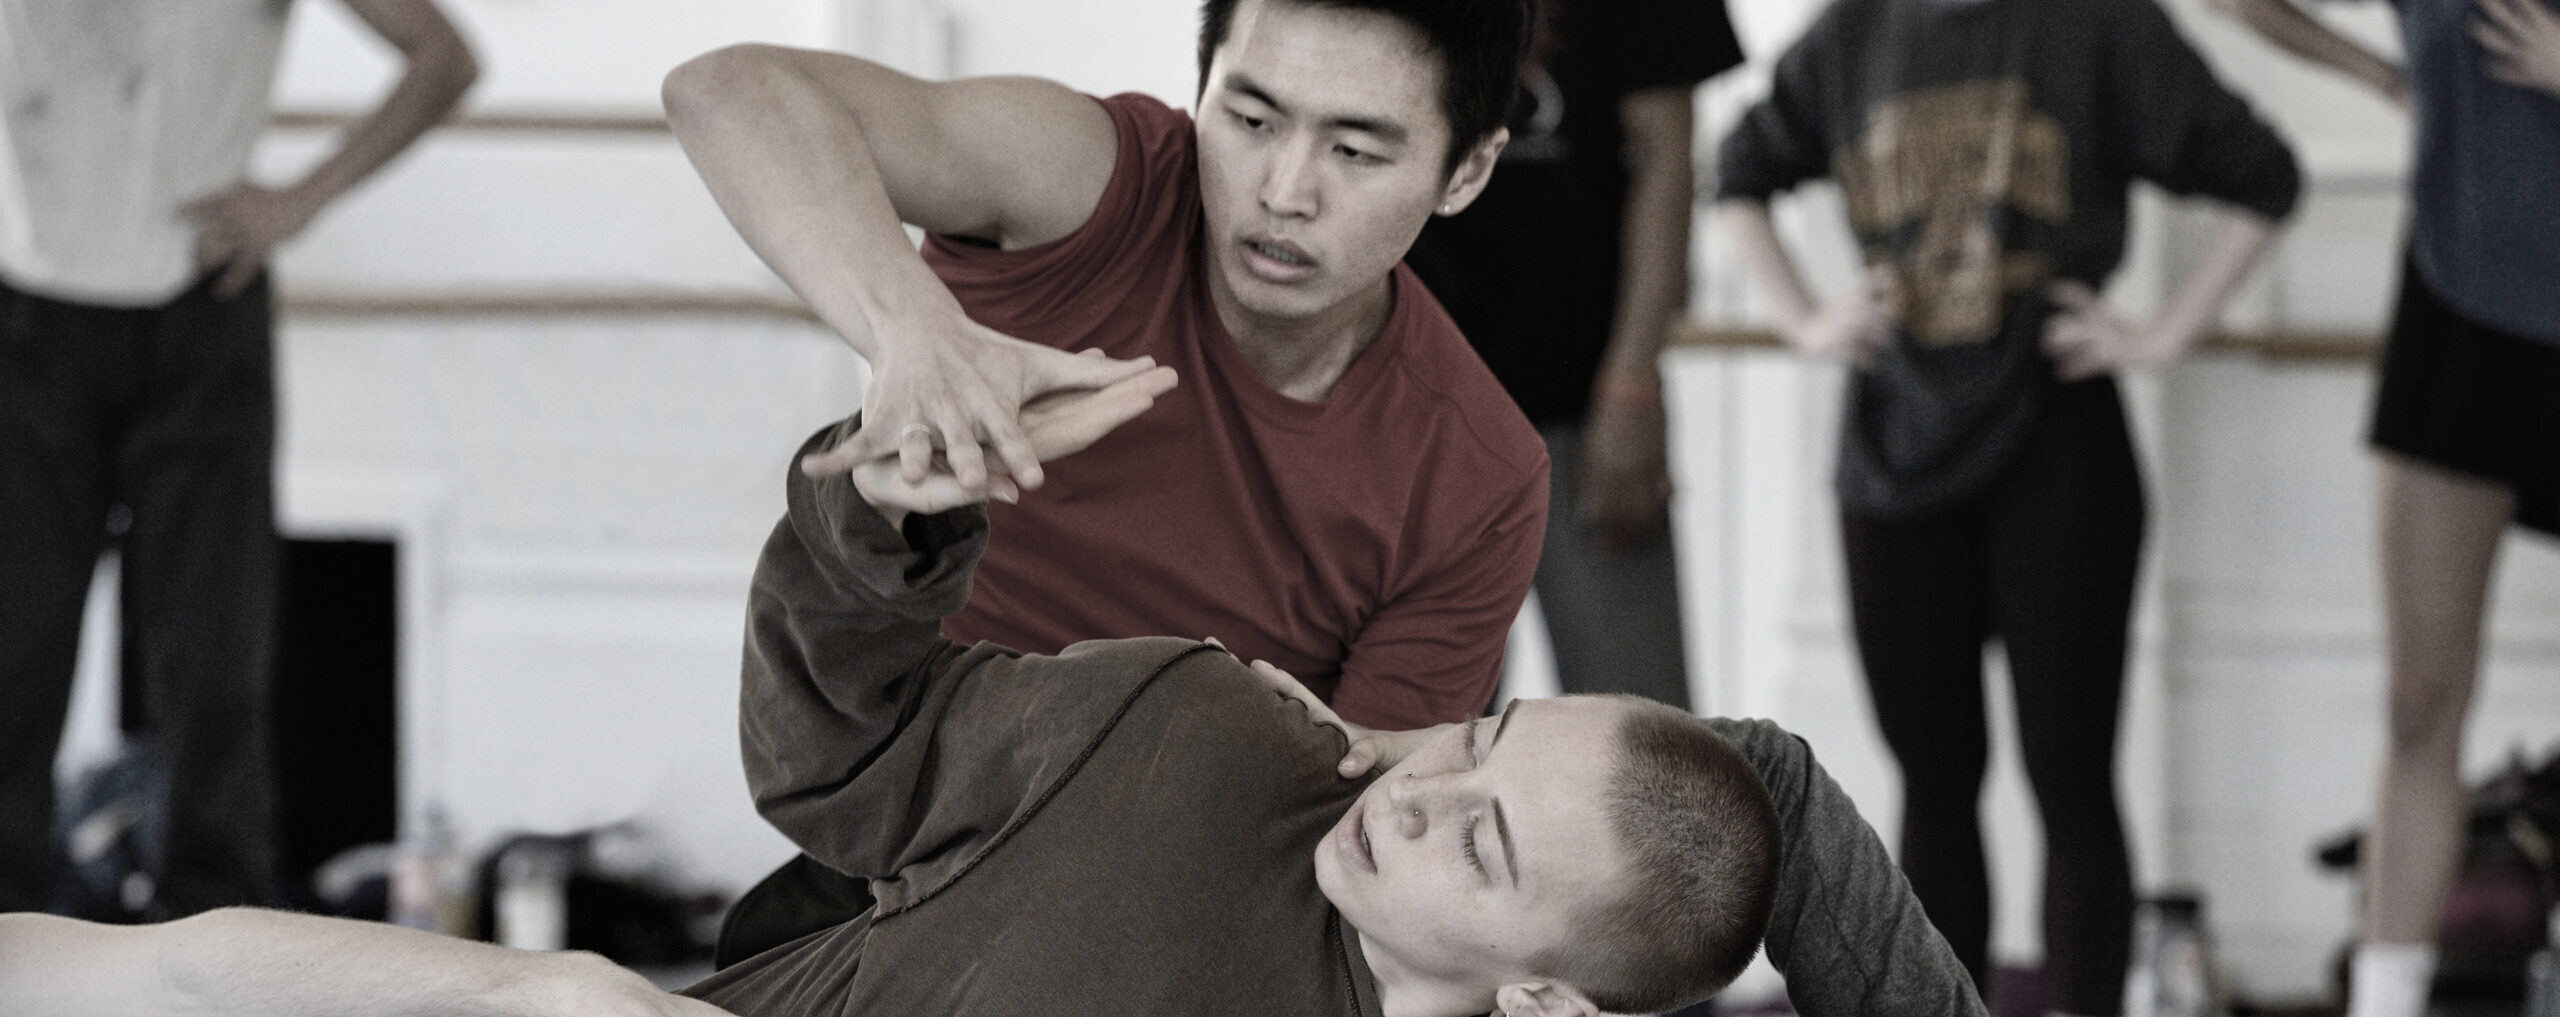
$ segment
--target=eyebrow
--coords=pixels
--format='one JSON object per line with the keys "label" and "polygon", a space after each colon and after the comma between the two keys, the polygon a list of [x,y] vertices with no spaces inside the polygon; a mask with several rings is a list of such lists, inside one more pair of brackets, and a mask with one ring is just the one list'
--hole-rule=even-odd
{"label": "eyebrow", "polygon": [[[1403,144],[1409,139],[1409,131],[1402,125],[1390,119],[1356,116],[1336,116],[1321,121],[1325,127],[1369,134],[1391,144]],[[1222,83],[1223,87],[1261,103],[1284,115],[1290,115],[1290,109],[1250,77],[1240,72],[1230,72]]]}
{"label": "eyebrow", "polygon": [[[1506,815],[1498,798],[1493,800],[1492,809],[1498,836],[1503,846],[1504,859],[1513,885],[1517,887],[1520,881],[1517,866],[1516,850]],[[1515,698],[1504,710],[1491,739],[1487,744],[1485,751],[1488,758],[1493,747],[1499,740],[1513,712],[1522,700]]]}

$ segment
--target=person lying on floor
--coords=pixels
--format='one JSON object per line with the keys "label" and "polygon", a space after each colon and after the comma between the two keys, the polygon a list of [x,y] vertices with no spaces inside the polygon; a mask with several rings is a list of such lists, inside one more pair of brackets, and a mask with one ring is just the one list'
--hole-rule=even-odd
{"label": "person lying on floor", "polygon": [[[1928,927],[1881,847],[1796,741],[1767,723],[1703,722],[1673,708],[1617,697],[1524,701],[1496,716],[1387,740],[1332,721],[1274,670],[1261,676],[1214,644],[1174,637],[1085,642],[1049,658],[943,639],[938,623],[961,605],[988,528],[974,496],[941,471],[911,487],[888,459],[848,474],[789,474],[789,513],[767,545],[752,588],[742,707],[743,754],[760,811],[817,861],[868,880],[876,905],[722,970],[686,993],[743,1013],[1281,1013],[1427,1017],[1498,1012],[1516,1017],[1672,1010],[1721,989],[1750,960],[1776,910],[1803,978],[1832,979],[1853,998],[1939,1013],[1980,1011],[1959,967]],[[854,420],[813,437],[802,452],[822,452],[857,433]]]}
{"label": "person lying on floor", "polygon": [[[1605,696],[1519,702],[1499,717],[1384,737],[1333,722],[1274,670],[1258,673],[1213,644],[1166,638],[1087,642],[1048,658],[943,640],[937,625],[963,598],[987,529],[983,512],[944,470],[910,486],[891,460],[820,479],[789,472],[789,512],[766,546],[750,593],[741,737],[759,809],[814,858],[872,880],[875,908],[749,959],[683,992],[739,1015],[1239,1012],[1420,1017],[1498,1012],[1518,1017],[1673,1009],[1722,987],[1771,931],[1771,952],[1807,990],[1895,1010],[1980,1014],[1980,1005],[1876,841],[1798,742],[1767,723],[1702,721],[1660,705]],[[118,931],[26,915],[0,920],[0,1008],[14,1014],[332,1013],[344,1008],[326,990],[362,984],[370,1013],[428,1012],[410,997],[455,988],[482,1013],[712,1015],[693,1001],[635,996],[510,1004],[502,976],[528,955],[386,929],[260,912],[216,912],[215,921],[256,921],[209,956],[185,923]],[[1159,368],[1027,425],[1047,458],[1071,451],[1144,409],[1172,380]],[[850,420],[813,438],[804,452],[831,446],[858,426]],[[189,949],[223,962],[188,970]]]}

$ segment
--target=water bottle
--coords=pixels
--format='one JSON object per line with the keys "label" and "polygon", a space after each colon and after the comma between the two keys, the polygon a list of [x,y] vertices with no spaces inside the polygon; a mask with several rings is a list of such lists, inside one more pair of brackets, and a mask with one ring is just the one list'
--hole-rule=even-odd
{"label": "water bottle", "polygon": [[522,950],[555,951],[566,947],[568,915],[566,888],[576,858],[568,844],[554,838],[528,837],[518,839],[501,853],[496,865],[495,930],[499,944]]}
{"label": "water bottle", "polygon": [[2560,1017],[2560,906],[2555,906],[2547,917],[2546,945],[2529,958],[2526,999],[2522,1017]]}
{"label": "water bottle", "polygon": [[396,847],[389,885],[388,918],[394,924],[422,930],[456,933],[444,921],[446,909],[444,871],[454,863],[455,847],[451,826],[440,804],[430,801]]}
{"label": "water bottle", "polygon": [[2210,944],[2201,920],[2201,900],[2192,894],[2172,894],[2145,901],[2137,911],[2132,968],[2126,983],[2125,1017],[2215,1017],[2218,1013],[2210,971]]}

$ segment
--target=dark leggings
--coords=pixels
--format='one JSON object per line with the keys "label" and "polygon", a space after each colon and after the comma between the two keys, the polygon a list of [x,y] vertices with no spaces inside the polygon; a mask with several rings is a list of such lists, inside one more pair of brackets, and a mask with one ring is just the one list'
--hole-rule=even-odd
{"label": "dark leggings", "polygon": [[2044,827],[2044,982],[2047,1010],[2106,1017],[2120,1012],[2132,910],[2130,867],[2115,792],[2114,762],[2129,620],[2145,516],[2141,480],[2115,385],[2105,378],[2060,387],[2018,459],[1991,488],[1965,505],[1919,518],[1886,520],[1843,516],[1845,558],[1857,641],[1876,716],[1905,781],[1900,861],[1925,909],[1980,986],[1987,984],[1990,896],[1978,810],[1989,752],[1982,662],[1985,641],[1998,637],[2007,651],[2026,771]]}

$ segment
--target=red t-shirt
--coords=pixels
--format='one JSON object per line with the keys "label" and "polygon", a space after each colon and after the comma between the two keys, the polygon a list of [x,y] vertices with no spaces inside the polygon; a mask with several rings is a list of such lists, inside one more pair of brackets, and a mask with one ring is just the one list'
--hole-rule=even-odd
{"label": "red t-shirt", "polygon": [[1082,639],[1158,635],[1218,638],[1244,659],[1264,658],[1293,673],[1352,722],[1400,728],[1467,718],[1484,709],[1497,681],[1506,635],[1531,582],[1543,532],[1548,466],[1540,439],[1425,288],[1401,263],[1393,272],[1394,305],[1382,336],[1356,357],[1324,403],[1301,402],[1278,393],[1251,370],[1215,313],[1207,280],[1191,118],[1143,95],[1103,99],[1119,133],[1114,176],[1090,219],[1066,238],[1010,252],[932,236],[924,255],[974,321],[1017,337],[1066,349],[1100,348],[1115,357],[1151,356],[1179,372],[1179,387],[1087,451],[1049,465],[1046,485],[1019,507],[991,504],[992,537],[966,608],[945,624],[950,637],[1045,653]]}

